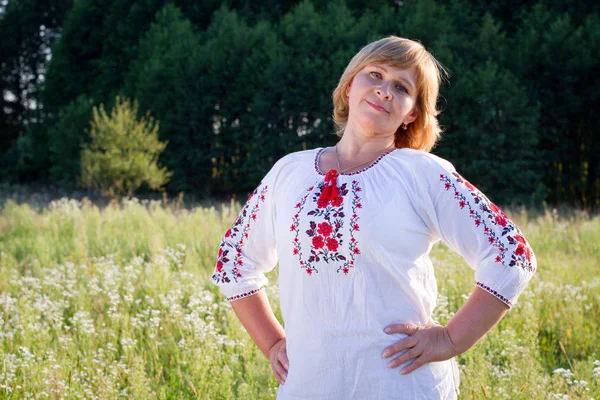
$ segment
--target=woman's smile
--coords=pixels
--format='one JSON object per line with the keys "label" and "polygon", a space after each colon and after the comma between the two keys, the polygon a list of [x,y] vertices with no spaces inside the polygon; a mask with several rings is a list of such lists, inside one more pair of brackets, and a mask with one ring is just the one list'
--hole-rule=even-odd
{"label": "woman's smile", "polygon": [[365,100],[370,106],[379,111],[386,112],[387,114],[387,111],[382,107],[372,103],[367,100]]}

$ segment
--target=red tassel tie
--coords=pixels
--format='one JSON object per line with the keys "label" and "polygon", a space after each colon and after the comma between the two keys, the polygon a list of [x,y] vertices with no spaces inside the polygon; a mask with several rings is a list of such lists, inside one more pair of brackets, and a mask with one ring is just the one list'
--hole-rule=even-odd
{"label": "red tassel tie", "polygon": [[332,169],[325,175],[325,186],[322,191],[320,195],[319,200],[324,200],[329,202],[338,198],[339,193],[337,185],[337,179],[338,173],[336,169]]}

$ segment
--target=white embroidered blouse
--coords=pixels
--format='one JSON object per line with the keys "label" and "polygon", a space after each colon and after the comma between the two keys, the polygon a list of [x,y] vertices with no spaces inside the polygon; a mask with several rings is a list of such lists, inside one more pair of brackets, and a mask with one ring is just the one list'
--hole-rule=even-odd
{"label": "white embroidered blouse", "polygon": [[268,283],[264,275],[279,263],[279,293],[289,364],[287,381],[277,389],[277,399],[455,399],[460,390],[456,360],[429,363],[406,375],[398,372],[412,361],[392,369],[381,355],[384,348],[407,336],[403,334],[384,334],[383,329],[390,324],[399,322],[428,323],[436,305],[437,285],[429,252],[439,239],[462,256],[474,271],[476,285],[512,307],[536,270],[534,253],[520,230],[502,211],[456,171],[451,163],[430,153],[405,148],[390,150],[361,171],[338,175],[334,183],[319,167],[319,158],[325,147],[288,154],[276,163],[249,197],[238,217],[222,239],[212,280],[230,302],[253,295]]}

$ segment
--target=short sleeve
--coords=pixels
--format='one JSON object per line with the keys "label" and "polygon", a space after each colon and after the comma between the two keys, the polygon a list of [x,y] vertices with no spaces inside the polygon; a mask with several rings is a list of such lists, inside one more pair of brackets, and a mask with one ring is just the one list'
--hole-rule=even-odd
{"label": "short sleeve", "polygon": [[276,177],[280,168],[281,160],[273,166],[273,167],[249,196],[239,214],[231,226],[224,234],[219,246],[215,268],[211,278],[212,282],[220,287],[221,292],[229,302],[256,294],[269,283],[264,273],[271,271],[277,263],[276,245],[274,234]]}
{"label": "short sleeve", "polygon": [[427,158],[426,166],[415,174],[420,191],[420,206],[422,216],[435,235],[454,251],[460,254],[475,272],[475,282],[477,286],[489,292],[509,307],[513,306],[535,272],[537,264],[534,252],[522,232],[509,217],[480,191],[457,172],[451,163],[441,158],[432,155]]}

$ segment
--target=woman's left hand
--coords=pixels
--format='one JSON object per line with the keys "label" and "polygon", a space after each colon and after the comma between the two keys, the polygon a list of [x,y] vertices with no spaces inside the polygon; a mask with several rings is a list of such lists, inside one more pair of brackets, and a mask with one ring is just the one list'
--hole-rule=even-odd
{"label": "woman's left hand", "polygon": [[425,325],[418,325],[411,323],[399,323],[390,325],[383,331],[388,334],[397,333],[404,333],[410,335],[384,349],[382,356],[388,358],[406,349],[409,349],[398,357],[390,361],[388,365],[392,369],[412,359],[416,359],[411,364],[400,371],[403,374],[407,374],[430,362],[443,361],[447,360],[459,354],[454,345],[451,339],[448,331],[444,326],[438,325],[431,321]]}

